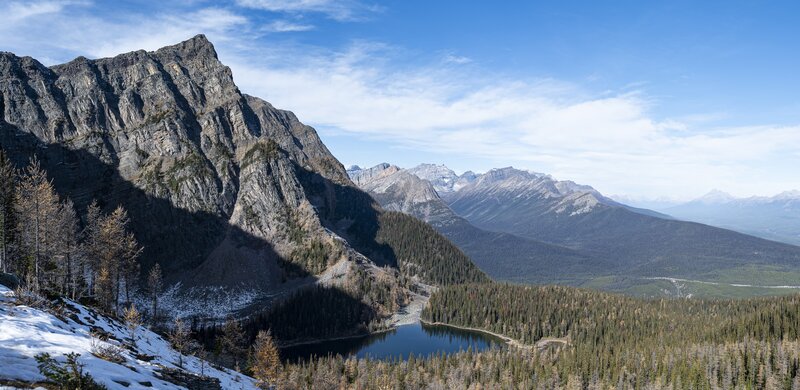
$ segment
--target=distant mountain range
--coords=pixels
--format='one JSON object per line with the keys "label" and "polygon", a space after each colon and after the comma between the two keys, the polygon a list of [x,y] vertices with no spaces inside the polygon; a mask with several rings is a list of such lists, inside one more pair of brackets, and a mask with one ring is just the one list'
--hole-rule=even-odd
{"label": "distant mountain range", "polygon": [[[589,257],[570,249],[507,233],[481,229],[454,213],[438,193],[448,194],[472,181],[471,174],[457,176],[446,167],[427,164],[407,170],[388,164],[380,164],[368,169],[352,167],[347,171],[352,180],[376,199],[384,209],[407,213],[429,223],[466,253],[478,266],[493,277],[505,280],[547,282],[563,276],[563,269],[578,273],[590,263]],[[433,178],[433,182],[416,175]],[[545,268],[541,265],[548,262],[553,263]],[[560,270],[555,273],[549,272],[556,269]]]}
{"label": "distant mountain range", "polygon": [[718,190],[714,190],[702,197],[686,203],[664,208],[661,211],[682,220],[693,221],[726,228],[768,239],[796,245],[800,245],[800,191],[787,191],[771,197],[760,197],[738,198]]}
{"label": "distant mountain range", "polygon": [[387,163],[368,169],[352,168],[347,171],[355,183],[368,192],[386,208],[405,212],[426,220],[473,258],[481,268],[495,278],[520,282],[556,282],[659,296],[665,285],[645,281],[655,277],[683,278],[689,280],[738,282],[771,281],[774,272],[781,271],[793,276],[800,276],[800,248],[698,223],[680,221],[659,212],[627,206],[604,196],[592,187],[568,181],[559,181],[548,175],[511,168],[494,169],[481,175],[470,172],[459,176],[445,166],[425,164],[405,170]]}

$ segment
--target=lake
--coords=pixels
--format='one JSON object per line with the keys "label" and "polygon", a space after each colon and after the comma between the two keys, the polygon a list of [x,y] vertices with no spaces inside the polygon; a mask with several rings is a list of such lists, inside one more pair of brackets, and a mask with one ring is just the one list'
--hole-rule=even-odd
{"label": "lake", "polygon": [[284,360],[291,361],[306,360],[312,356],[325,356],[331,354],[339,354],[343,356],[369,357],[374,359],[395,358],[407,359],[411,354],[418,356],[426,356],[432,354],[457,352],[471,347],[473,351],[479,351],[491,348],[505,346],[504,340],[481,332],[469,331],[445,326],[417,323],[400,326],[391,331],[357,338],[324,341],[319,343],[293,346],[281,350],[281,355]]}

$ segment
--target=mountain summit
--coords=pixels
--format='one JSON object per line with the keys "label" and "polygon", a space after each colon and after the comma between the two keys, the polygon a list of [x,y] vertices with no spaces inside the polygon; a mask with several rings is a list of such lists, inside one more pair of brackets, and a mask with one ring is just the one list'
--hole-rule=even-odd
{"label": "mountain summit", "polygon": [[[346,170],[320,140],[314,129],[301,123],[293,113],[278,109],[258,98],[242,94],[233,81],[231,70],[220,62],[212,44],[201,34],[184,42],[152,52],[138,51],[96,60],[82,58],[48,68],[32,58],[0,53],[0,145],[20,167],[26,164],[31,156],[38,156],[62,197],[73,199],[81,215],[94,198],[105,210],[121,205],[128,210],[135,236],[144,247],[143,272],[158,262],[164,270],[166,279],[178,291],[184,306],[197,306],[197,316],[209,315],[207,303],[220,296],[228,303],[212,306],[238,310],[261,301],[259,297],[276,296],[312,283],[341,285],[355,277],[394,279],[391,269],[402,269],[417,281],[435,283],[439,280],[426,265],[409,266],[415,259],[396,246],[403,229],[416,224],[397,216],[387,219],[383,210],[349,180]],[[456,267],[477,278],[484,278],[462,253],[441,261],[461,261]],[[428,261],[441,258],[431,254],[431,248],[413,248]],[[452,248],[451,244],[434,233],[432,244]]]}

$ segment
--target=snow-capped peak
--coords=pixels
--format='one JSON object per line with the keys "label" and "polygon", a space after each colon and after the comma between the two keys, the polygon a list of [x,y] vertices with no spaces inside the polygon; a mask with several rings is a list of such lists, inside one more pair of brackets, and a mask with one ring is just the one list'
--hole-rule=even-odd
{"label": "snow-capped peak", "polygon": [[445,165],[427,164],[421,164],[417,166],[409,169],[408,168],[407,172],[416,176],[421,179],[429,181],[434,187],[437,193],[446,193],[454,191],[454,186],[460,177]]}
{"label": "snow-capped peak", "polygon": [[800,199],[800,190],[792,190],[788,191],[785,191],[778,194],[773,197],[774,200],[793,200]]}
{"label": "snow-capped peak", "polygon": [[737,199],[730,194],[717,189],[710,190],[710,192],[699,198],[695,201],[707,204],[724,203],[730,202]]}
{"label": "snow-capped peak", "polygon": [[377,178],[383,177],[394,173],[400,170],[399,167],[386,163],[382,163],[373,167],[365,169],[352,169],[347,171],[350,178],[356,185],[361,186],[366,183],[374,180]]}

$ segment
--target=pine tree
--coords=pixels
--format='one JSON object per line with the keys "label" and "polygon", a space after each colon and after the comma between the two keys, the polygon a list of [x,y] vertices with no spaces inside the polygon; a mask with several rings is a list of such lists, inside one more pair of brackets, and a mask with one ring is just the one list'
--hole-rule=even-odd
{"label": "pine tree", "polygon": [[253,356],[252,367],[253,377],[256,378],[259,387],[266,389],[271,387],[277,380],[280,368],[280,363],[279,352],[274,342],[270,330],[266,331],[259,331],[253,349]]}
{"label": "pine tree", "polygon": [[242,327],[240,323],[232,318],[228,318],[223,326],[222,334],[219,341],[222,352],[231,356],[233,361],[233,366],[238,368],[241,356],[246,353],[246,338]]}

